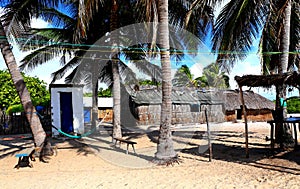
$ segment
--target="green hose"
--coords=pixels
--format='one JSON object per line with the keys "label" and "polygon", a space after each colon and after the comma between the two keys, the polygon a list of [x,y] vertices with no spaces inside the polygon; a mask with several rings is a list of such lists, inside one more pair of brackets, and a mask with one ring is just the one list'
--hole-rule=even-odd
{"label": "green hose", "polygon": [[60,129],[59,129],[52,125],[53,129],[54,128],[60,133],[70,138],[77,139],[83,138],[81,137],[83,136],[77,135],[79,136],[75,135],[72,135],[64,132]]}
{"label": "green hose", "polygon": [[[83,137],[86,137],[91,134],[95,131],[97,127],[94,128],[88,132],[81,135],[72,135],[64,132],[60,129],[59,129],[56,127],[52,125],[52,127],[58,131],[60,133],[70,138],[77,139],[79,139]],[[106,116],[108,115],[108,112],[100,122],[98,125],[98,126],[101,125],[101,124]],[[39,115],[38,112],[37,114]]]}

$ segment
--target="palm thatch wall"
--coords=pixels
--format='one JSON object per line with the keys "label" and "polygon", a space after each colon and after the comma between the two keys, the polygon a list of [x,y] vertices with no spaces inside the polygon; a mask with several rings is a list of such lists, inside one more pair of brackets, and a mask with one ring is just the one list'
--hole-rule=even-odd
{"label": "palm thatch wall", "polygon": [[[243,119],[241,108],[241,104],[239,90],[201,91],[190,88],[173,88],[172,95],[172,125],[192,125],[206,123],[204,110],[207,110],[209,122],[214,122],[235,121],[238,119]],[[160,88],[150,88],[141,90],[132,91],[126,95],[122,91],[121,120],[123,126],[137,126],[160,125],[160,120],[162,96]],[[271,110],[274,110],[275,106],[273,102],[256,93],[247,90],[244,95],[247,110],[248,120],[253,121],[266,121],[272,119],[272,115]]]}
{"label": "palm thatch wall", "polygon": [[[221,122],[225,121],[224,107],[222,102],[212,93],[208,93],[200,92],[194,89],[190,88],[177,88],[172,90],[172,125],[185,125],[201,123],[205,123],[206,121],[204,111],[206,108],[208,115],[208,122]],[[146,89],[134,92],[130,97],[130,102],[131,112],[136,119],[136,125],[160,125],[160,120],[162,96],[161,91],[158,87],[154,89]]]}

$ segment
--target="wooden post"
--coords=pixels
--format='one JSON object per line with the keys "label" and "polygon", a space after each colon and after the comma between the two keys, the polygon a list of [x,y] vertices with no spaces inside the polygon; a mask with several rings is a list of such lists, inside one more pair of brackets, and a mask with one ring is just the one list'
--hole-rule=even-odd
{"label": "wooden post", "polygon": [[297,134],[297,127],[296,129],[297,126],[295,121],[293,124],[294,129],[295,141],[295,149],[298,145]]}
{"label": "wooden post", "polygon": [[246,154],[246,158],[249,158],[248,140],[248,128],[247,119],[247,115],[245,103],[242,89],[242,86],[239,86],[240,92],[240,96],[242,104],[244,116],[245,122],[245,140]]}
{"label": "wooden post", "polygon": [[270,123],[271,127],[271,136],[270,134],[271,140],[271,149],[273,153],[274,150],[274,142],[275,144],[274,137],[274,126],[275,126],[273,122]]}
{"label": "wooden post", "polygon": [[208,141],[209,155],[209,160],[211,163],[212,159],[212,148],[211,141],[210,128],[207,114],[207,110],[205,107],[205,115],[207,126]]}

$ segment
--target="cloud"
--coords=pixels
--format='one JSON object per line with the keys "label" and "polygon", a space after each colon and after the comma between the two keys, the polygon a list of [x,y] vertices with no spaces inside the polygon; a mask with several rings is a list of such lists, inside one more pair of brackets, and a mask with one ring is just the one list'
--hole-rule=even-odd
{"label": "cloud", "polygon": [[230,78],[230,85],[232,89],[234,89],[238,88],[236,81],[234,79],[235,76],[252,75],[260,75],[261,73],[260,61],[258,55],[254,54],[253,55],[249,55],[243,62],[239,62],[235,65],[231,71],[229,76]]}
{"label": "cloud", "polygon": [[204,67],[203,64],[199,63],[195,63],[197,64],[193,64],[190,68],[191,73],[192,73],[194,78],[196,78],[202,76],[203,68]]}
{"label": "cloud", "polygon": [[31,23],[31,27],[34,28],[47,28],[51,25],[50,24],[43,20],[39,18],[35,19],[36,18],[32,19]]}

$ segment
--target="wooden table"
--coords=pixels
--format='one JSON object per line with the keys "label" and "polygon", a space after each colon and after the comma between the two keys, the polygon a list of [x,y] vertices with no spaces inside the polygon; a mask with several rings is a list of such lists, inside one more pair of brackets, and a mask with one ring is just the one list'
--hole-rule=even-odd
{"label": "wooden table", "polygon": [[[274,149],[274,128],[276,124],[276,123],[280,123],[283,127],[283,124],[288,123],[286,124],[290,124],[292,125],[294,129],[293,134],[294,132],[295,148],[298,144],[297,137],[297,125],[298,123],[299,132],[300,130],[300,117],[288,117],[290,118],[286,118],[281,121],[275,120],[277,121],[273,120],[267,121],[271,126],[271,136],[270,134],[271,140],[271,149]],[[282,145],[282,140],[281,142],[280,140],[281,144],[279,145]]]}

